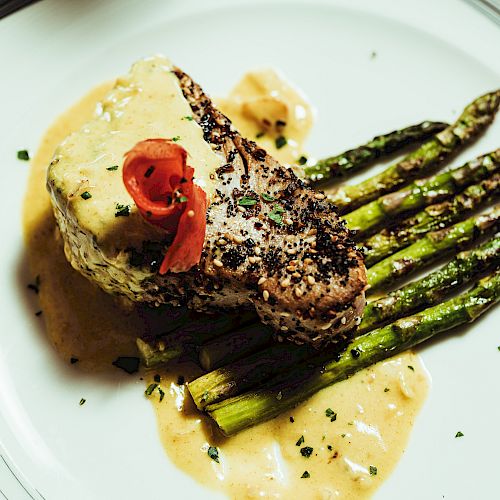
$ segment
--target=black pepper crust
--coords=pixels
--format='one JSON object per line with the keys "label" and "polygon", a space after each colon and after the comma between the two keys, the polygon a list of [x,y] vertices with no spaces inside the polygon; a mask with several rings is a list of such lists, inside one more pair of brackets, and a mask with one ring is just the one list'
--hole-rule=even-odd
{"label": "black pepper crust", "polygon": [[[232,296],[237,307],[252,302],[263,321],[277,329],[279,338],[287,338],[299,343],[309,342],[318,347],[332,340],[338,333],[352,328],[362,313],[366,276],[362,255],[356,248],[348,230],[324,195],[308,188],[290,169],[284,168],[255,143],[241,137],[226,117],[216,109],[209,98],[191,78],[178,68],[174,72],[191,107],[194,118],[203,130],[204,138],[224,161],[214,176],[220,185],[207,213],[207,231],[203,256],[198,267],[182,275],[183,294],[175,293],[176,299],[200,309],[230,306]],[[242,207],[241,201],[244,196],[246,200]]]}

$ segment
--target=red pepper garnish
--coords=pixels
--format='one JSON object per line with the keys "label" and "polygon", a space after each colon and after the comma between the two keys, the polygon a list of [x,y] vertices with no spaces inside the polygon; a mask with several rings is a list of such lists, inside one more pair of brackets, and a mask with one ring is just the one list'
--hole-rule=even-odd
{"label": "red pepper garnish", "polygon": [[200,262],[205,237],[206,225],[207,195],[202,189],[193,182],[194,169],[186,164],[187,154],[184,148],[167,139],[149,139],[139,142],[126,154],[123,169],[123,180],[128,191],[134,200],[142,216],[149,222],[164,229],[175,236],[173,241],[166,253],[159,271],[161,275],[169,271],[176,272],[184,272]]}

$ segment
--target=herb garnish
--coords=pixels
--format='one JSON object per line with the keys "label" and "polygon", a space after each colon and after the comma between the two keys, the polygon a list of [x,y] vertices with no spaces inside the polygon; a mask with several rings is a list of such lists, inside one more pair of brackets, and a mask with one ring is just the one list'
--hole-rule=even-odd
{"label": "herb garnish", "polygon": [[135,357],[121,356],[111,363],[113,365],[123,370],[129,374],[132,374],[137,372],[139,368],[139,358]]}
{"label": "herb garnish", "polygon": [[330,451],[334,450],[333,449],[332,445],[327,445],[327,449]]}
{"label": "herb garnish", "polygon": [[91,192],[90,194],[88,191],[86,191],[84,192],[80,195],[84,200],[88,200],[88,199],[92,198]]}
{"label": "herb garnish", "polygon": [[455,438],[462,437],[465,435],[460,431],[458,431],[455,436]]}
{"label": "herb garnish", "polygon": [[253,198],[249,196],[243,196],[242,198],[238,200],[238,205],[241,206],[252,206],[256,204],[258,200]]}
{"label": "herb garnish", "polygon": [[289,419],[290,422],[293,423],[295,422],[293,421],[295,421],[293,416],[290,416]]}
{"label": "herb garnish", "polygon": [[185,116],[181,119],[189,121],[193,121],[195,119],[191,116]]}
{"label": "herb garnish", "polygon": [[155,169],[155,166],[151,165],[152,166],[149,166],[144,175],[144,177],[149,178],[151,176]]}
{"label": "herb garnish", "polygon": [[275,140],[275,145],[277,149],[281,149],[283,147],[287,144],[287,139],[283,136],[278,136]]}
{"label": "herb garnish", "polygon": [[310,478],[310,474],[307,470],[302,474],[301,478]]}
{"label": "herb garnish", "polygon": [[313,448],[308,446],[301,448],[300,451],[301,455],[306,458],[309,458],[313,452]]}
{"label": "herb garnish", "polygon": [[265,134],[265,132],[263,131],[259,132],[256,135],[256,137],[257,139],[263,137]]}
{"label": "herb garnish", "polygon": [[261,196],[263,200],[267,202],[271,202],[275,200],[276,199],[272,196],[266,193],[262,193]]}
{"label": "herb garnish", "polygon": [[115,166],[107,167],[106,170],[109,171],[115,171],[120,167],[117,165],[113,165]]}
{"label": "herb garnish", "polygon": [[412,370],[410,371],[415,371],[413,366],[409,365],[408,364],[408,369]]}
{"label": "herb garnish", "polygon": [[500,344],[497,348],[500,352]]}
{"label": "herb garnish", "polygon": [[389,392],[390,390],[387,386],[385,389],[384,387],[384,392]]}
{"label": "herb garnish", "polygon": [[82,398],[81,398],[80,402],[79,403],[79,404],[81,407],[84,403],[85,405],[86,399]]}
{"label": "herb garnish", "polygon": [[40,281],[40,277],[38,274],[35,278],[35,282],[36,283],[32,284],[31,283],[27,285],[27,288],[33,290],[37,295],[39,292]]}
{"label": "herb garnish", "polygon": [[158,391],[160,396],[159,398],[159,402],[160,402],[164,399],[165,393],[161,388],[162,387],[158,387]]}
{"label": "herb garnish", "polygon": [[325,413],[326,417],[330,418],[330,421],[333,422],[337,419],[337,414],[330,408],[329,408],[325,410]]}
{"label": "herb garnish", "polygon": [[31,159],[27,150],[20,150],[18,151],[17,152],[17,159],[25,161],[29,161]]}
{"label": "herb garnish", "polygon": [[306,157],[302,155],[298,158],[297,163],[302,166],[303,164],[304,166],[307,162],[307,157]]}
{"label": "herb garnish", "polygon": [[278,225],[283,225],[283,219],[282,215],[285,211],[282,207],[278,205],[274,205],[274,206],[271,212],[269,212],[268,217],[270,219]]}
{"label": "herb garnish", "polygon": [[40,310],[36,312],[35,313],[36,316],[41,316],[43,312],[44,311]]}
{"label": "herb garnish", "polygon": [[145,391],[145,395],[147,396],[151,396],[153,392],[158,386],[158,384],[156,383],[151,383],[147,388]]}
{"label": "herb garnish", "polygon": [[299,446],[304,443],[305,439],[304,441],[304,436],[302,435],[296,443],[296,446]]}
{"label": "herb garnish", "polygon": [[221,463],[219,461],[219,455],[218,450],[216,447],[210,446],[207,451],[209,457],[217,463]]}
{"label": "herb garnish", "polygon": [[128,205],[124,205],[117,203],[115,209],[116,207],[115,217],[125,216],[129,216],[130,214],[130,206]]}
{"label": "herb garnish", "polygon": [[369,468],[369,472],[371,476],[373,476],[377,475],[378,470],[376,466],[370,465]]}
{"label": "herb garnish", "polygon": [[73,364],[77,363],[79,360],[79,359],[75,357],[71,357],[70,359],[70,363]]}
{"label": "herb garnish", "polygon": [[174,142],[178,142],[181,138],[180,136],[175,136],[174,138],[173,136],[171,140]]}

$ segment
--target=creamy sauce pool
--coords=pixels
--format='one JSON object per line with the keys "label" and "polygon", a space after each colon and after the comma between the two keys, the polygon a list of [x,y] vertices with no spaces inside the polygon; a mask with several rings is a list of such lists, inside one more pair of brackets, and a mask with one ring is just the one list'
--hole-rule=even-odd
{"label": "creamy sauce pool", "polygon": [[[179,374],[189,380],[201,373],[194,365],[173,365],[161,374],[161,384],[167,394],[161,403],[156,394],[151,399],[157,416],[160,438],[170,459],[179,467],[200,482],[225,493],[232,498],[368,498],[390,473],[403,453],[416,416],[425,399],[428,387],[426,375],[417,355],[408,352],[364,371],[347,380],[320,392],[292,411],[229,439],[222,438],[195,409],[183,386],[177,385]],[[76,367],[92,371],[110,368],[110,364],[118,355],[136,355],[134,339],[138,333],[152,331],[161,321],[161,312],[122,306],[73,270],[65,258],[61,242],[58,237],[49,198],[45,187],[46,169],[56,147],[69,132],[79,129],[91,116],[96,104],[112,86],[107,84],[95,89],[59,118],[47,132],[32,163],[24,209],[24,229],[29,263],[34,276],[40,276],[40,301],[49,338],[66,363],[74,356],[80,360]],[[220,463],[211,460],[206,453],[209,445],[219,447]],[[305,459],[299,451],[304,446],[313,447],[313,454]],[[334,423],[324,414],[328,407],[338,414]],[[148,384],[156,372],[146,374]],[[295,445],[302,435],[305,441],[299,446]],[[307,470],[310,478],[301,478]]]}

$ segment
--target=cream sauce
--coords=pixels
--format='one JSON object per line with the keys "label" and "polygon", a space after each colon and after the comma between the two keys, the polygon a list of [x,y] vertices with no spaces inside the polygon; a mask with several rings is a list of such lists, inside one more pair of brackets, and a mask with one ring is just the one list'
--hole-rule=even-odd
{"label": "cream sauce", "polygon": [[[185,396],[183,386],[177,385],[177,377],[182,374],[189,380],[199,374],[199,368],[189,365],[172,366],[162,374],[161,384],[167,394],[161,404],[156,393],[151,399],[157,416],[160,438],[170,459],[180,468],[208,487],[222,491],[232,498],[362,498],[370,496],[390,473],[404,451],[414,420],[427,394],[427,378],[418,357],[409,352],[364,371],[344,382],[323,390],[289,413],[228,439],[222,438],[194,408],[190,398]],[[136,355],[134,340],[137,333],[150,331],[161,319],[161,311],[125,308],[73,270],[65,258],[61,242],[58,238],[49,197],[45,188],[45,172],[55,147],[70,131],[79,129],[91,116],[95,105],[109,89],[111,85],[104,85],[91,92],[59,118],[47,132],[32,163],[24,209],[24,228],[28,259],[33,275],[40,275],[40,301],[49,338],[66,363],[73,356],[80,360],[75,367],[92,371],[110,368],[110,364],[118,355]],[[220,464],[208,458],[208,445],[219,447]],[[301,457],[300,450],[302,446],[311,446],[314,450],[310,458]],[[339,415],[333,423],[325,415],[326,408],[331,408]],[[294,445],[303,434],[305,442],[300,446]],[[377,468],[377,475],[370,475],[370,465]],[[307,469],[311,478],[300,478]],[[153,372],[146,375],[150,383]]]}
{"label": "cream sauce", "polygon": [[[283,75],[272,69],[267,68],[247,72],[236,85],[227,97],[217,99],[216,104],[231,120],[236,128],[243,136],[255,141],[283,164],[288,165],[295,164],[304,153],[304,143],[313,125],[314,114],[311,106],[301,92],[287,81]],[[280,138],[286,139],[286,144],[277,147],[284,142]]]}

